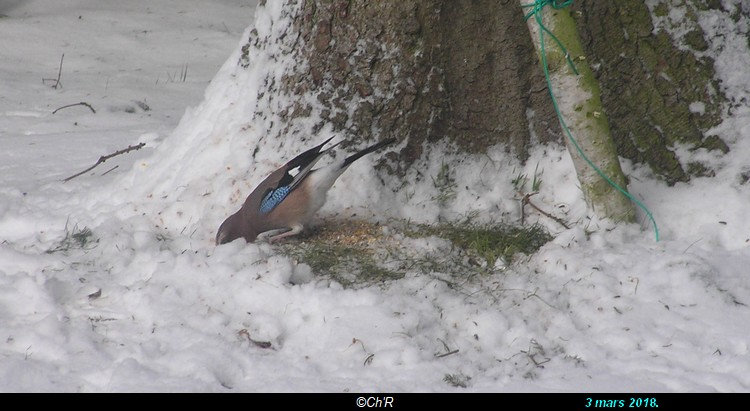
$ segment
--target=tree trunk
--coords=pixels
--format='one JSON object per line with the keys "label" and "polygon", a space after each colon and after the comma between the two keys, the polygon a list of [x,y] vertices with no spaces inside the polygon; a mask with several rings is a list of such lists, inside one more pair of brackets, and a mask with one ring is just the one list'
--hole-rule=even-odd
{"label": "tree trunk", "polygon": [[[300,36],[301,56],[310,69],[289,77],[285,83],[291,94],[313,93],[324,108],[318,128],[329,122],[336,131],[351,135],[352,139],[379,139],[394,136],[407,142],[397,161],[400,173],[420,156],[426,144],[446,139],[463,152],[482,153],[490,146],[501,144],[524,160],[530,146],[539,142],[560,141],[561,134],[531,42],[527,34],[522,13],[514,0],[479,0],[462,2],[439,0],[402,1],[328,0],[307,0],[296,23]],[[297,107],[295,113],[306,116],[314,107]]]}
{"label": "tree trunk", "polygon": [[[678,143],[692,149],[703,148],[728,152],[728,147],[718,136],[705,136],[704,132],[720,123],[724,100],[714,76],[713,61],[708,57],[697,58],[693,51],[677,49],[669,35],[661,29],[655,32],[649,10],[643,0],[619,0],[615,1],[579,0],[572,7],[586,55],[590,56],[602,89],[602,101],[610,119],[611,131],[620,155],[638,162],[647,163],[656,174],[661,176],[670,184],[680,181],[687,181],[691,175],[710,175],[711,171],[705,165],[697,163],[681,165],[673,150]],[[653,12],[658,16],[667,14],[674,3],[680,3],[693,12],[686,17],[693,30],[684,38],[686,48],[703,52],[707,47],[703,34],[694,14],[700,7],[721,7],[718,1],[691,0],[687,1],[659,1]],[[697,103],[701,110],[691,109]]]}
{"label": "tree trunk", "polygon": [[[582,48],[575,23],[566,9],[555,10],[550,6],[536,11],[536,15],[528,19],[529,30],[540,54],[540,60],[547,64],[555,100],[562,116],[571,134],[566,136],[565,141],[574,163],[580,184],[588,205],[601,217],[609,218],[615,221],[635,222],[635,209],[630,200],[614,186],[610,182],[626,191],[626,179],[622,171],[611,135],[608,120],[601,103],[599,85],[592,72]],[[543,31],[540,22],[558,38],[561,44],[557,44],[552,36],[547,33],[542,44]],[[568,54],[575,65],[576,73],[568,63]],[[520,4],[528,3],[522,0]],[[598,168],[602,175],[594,167]]]}
{"label": "tree trunk", "polygon": [[[285,0],[295,25],[286,35],[295,37],[293,46],[282,53],[294,54],[295,70],[289,70],[280,83],[267,86],[277,95],[296,96],[287,104],[278,106],[278,118],[268,137],[295,132],[317,132],[327,126],[350,141],[381,139],[393,136],[407,143],[400,153],[392,153],[387,165],[402,174],[422,153],[425,147],[445,139],[457,150],[479,154],[498,143],[524,160],[530,146],[539,142],[561,141],[562,134],[517,0],[298,0]],[[642,0],[597,1],[578,0],[572,10],[584,48],[601,88],[601,99],[619,155],[647,164],[669,183],[688,180],[691,175],[711,174],[711,170],[700,164],[679,164],[673,146],[728,151],[728,146],[716,136],[704,136],[705,131],[719,123],[724,99],[713,77],[713,62],[690,51],[704,47],[699,25],[684,43],[688,49],[679,50],[667,33],[654,30],[650,12]],[[691,10],[721,6],[721,2],[701,0],[654,0],[654,15],[667,12],[672,2],[683,3]],[[259,39],[251,37],[247,45],[257,45]]]}

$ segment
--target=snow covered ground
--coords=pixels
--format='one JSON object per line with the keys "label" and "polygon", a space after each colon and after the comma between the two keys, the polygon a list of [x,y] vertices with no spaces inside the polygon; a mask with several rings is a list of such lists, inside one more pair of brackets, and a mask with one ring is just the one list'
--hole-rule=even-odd
{"label": "snow covered ground", "polygon": [[[723,124],[714,131],[732,147],[728,154],[680,151],[685,162],[696,157],[716,166],[717,176],[667,187],[643,168],[624,163],[632,191],[651,208],[663,236],[657,244],[648,226],[614,226],[587,218],[568,154],[554,148],[538,148],[524,169],[499,149],[474,159],[434,159],[424,164],[424,175],[437,176],[446,161],[454,172],[458,192],[448,204],[437,204],[437,190],[429,178],[405,191],[380,190],[368,157],[355,164],[336,184],[321,214],[405,218],[430,222],[440,217],[478,214],[487,219],[515,221],[520,217],[511,179],[543,169],[541,191],[534,199],[549,210],[559,210],[578,225],[565,231],[540,215],[531,216],[551,229],[556,238],[534,255],[486,276],[451,286],[440,273],[407,272],[404,278],[368,287],[345,288],[264,243],[212,245],[216,229],[268,171],[324,137],[280,142],[263,140],[268,124],[252,120],[255,111],[273,119],[273,107],[256,95],[266,76],[278,76],[282,70],[284,39],[251,58],[247,70],[236,65],[255,3],[237,0],[197,1],[31,0],[0,3],[0,160],[0,391],[705,391],[742,392],[750,390],[750,219],[745,218],[750,200],[750,78],[746,32],[750,22],[713,11],[699,13],[722,83],[733,104]],[[270,1],[254,20],[260,36],[275,39],[287,27],[277,2]],[[446,250],[445,240],[399,238],[410,251],[433,257]],[[140,142],[148,144],[143,149],[114,158],[68,183],[59,181],[92,165],[99,157]],[[51,113],[59,107],[86,101],[97,113],[80,104]],[[61,87],[54,86],[63,52]],[[255,163],[249,156],[258,147]]]}

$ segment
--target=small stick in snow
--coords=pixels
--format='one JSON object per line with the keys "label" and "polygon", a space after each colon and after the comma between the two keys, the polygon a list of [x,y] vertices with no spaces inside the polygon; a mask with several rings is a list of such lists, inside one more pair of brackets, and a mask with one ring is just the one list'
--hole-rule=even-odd
{"label": "small stick in snow", "polygon": [[103,176],[118,168],[119,166],[120,165],[115,165],[115,166],[111,168],[107,171],[101,174],[101,176]]}
{"label": "small stick in snow", "polygon": [[689,249],[690,248],[694,245],[702,240],[702,238],[699,238],[688,246],[683,252],[684,255]]}
{"label": "small stick in snow", "polygon": [[524,218],[524,208],[527,203],[536,210],[547,217],[552,219],[567,229],[570,229],[569,225],[565,223],[562,219],[556,217],[542,210],[530,201],[530,197],[537,193],[528,193],[523,196],[522,203],[522,225]]}
{"label": "small stick in snow", "polygon": [[355,338],[352,339],[352,344],[351,342],[350,347],[358,343],[360,344],[362,348],[365,353],[369,354],[368,350],[366,350],[366,349],[363,342],[355,337]]}
{"label": "small stick in snow", "polygon": [[634,277],[630,276],[632,277],[628,277],[628,279],[631,283],[634,282],[635,284],[634,294],[638,293],[637,292],[637,290],[639,283],[639,279],[638,277]]}
{"label": "small stick in snow", "polygon": [[59,87],[57,86],[62,87],[61,83],[60,83],[62,68],[64,56],[64,53],[63,53],[60,61],[57,79],[53,79],[47,78],[48,79],[43,78],[43,83],[46,81],[53,81],[55,82],[52,88],[56,89]]}
{"label": "small stick in snow", "polygon": [[448,346],[446,342],[439,338],[438,337],[438,341],[440,341],[443,345],[445,349],[446,353],[440,354],[435,354],[435,358],[441,358],[458,353],[460,349],[451,350]]}
{"label": "small stick in snow", "polygon": [[438,354],[440,355],[435,355],[436,358],[440,358],[447,357],[447,356],[455,354],[459,352],[459,349],[455,349],[455,350],[447,352],[448,353]]}
{"label": "small stick in snow", "polygon": [[[521,350],[522,353],[526,354],[529,359],[533,362],[536,367],[540,368],[544,368],[543,364],[551,361],[551,358],[545,357],[544,349],[538,342],[533,339],[531,339],[528,351]],[[537,355],[542,356],[544,360],[538,361],[536,358]]]}
{"label": "small stick in snow", "polygon": [[527,353],[528,358],[533,362],[536,367],[540,368],[544,368],[543,364],[544,364],[551,361],[551,359],[546,357],[542,357],[545,359],[539,361],[534,357],[538,354],[533,354]]}
{"label": "small stick in snow", "polygon": [[252,339],[247,329],[243,329],[238,332],[239,337],[240,336],[245,336],[249,342],[258,347],[263,349],[267,349],[272,348],[272,343],[267,341],[259,341]]}
{"label": "small stick in snow", "polygon": [[61,181],[67,182],[73,179],[90,171],[96,167],[100,164],[113,157],[130,152],[131,151],[138,150],[146,145],[143,141],[142,143],[122,149],[108,155],[102,156],[99,159],[94,165]]}
{"label": "small stick in snow", "polygon": [[551,308],[556,309],[558,309],[556,307],[550,304],[539,296],[539,295],[536,294],[538,290],[538,287],[533,293],[529,293],[530,292],[523,290],[528,293],[525,297],[524,296],[524,300],[526,300],[532,297],[535,297]]}
{"label": "small stick in snow", "polygon": [[95,114],[96,112],[94,108],[89,104],[85,102],[78,102],[80,103],[76,103],[63,106],[58,108],[52,112],[52,114],[56,114],[59,110],[79,105],[82,105],[87,107]]}
{"label": "small stick in snow", "polygon": [[58,76],[56,80],[56,83],[54,87],[56,90],[59,85],[61,88],[61,83],[60,83],[62,68],[64,56],[64,52],[61,56],[60,64],[59,65]]}
{"label": "small stick in snow", "polygon": [[356,338],[352,338],[352,343],[349,347],[358,343],[360,344],[362,348],[366,355],[366,357],[363,363],[364,367],[370,364],[374,358],[375,354],[371,353],[365,348],[364,343],[360,340]]}

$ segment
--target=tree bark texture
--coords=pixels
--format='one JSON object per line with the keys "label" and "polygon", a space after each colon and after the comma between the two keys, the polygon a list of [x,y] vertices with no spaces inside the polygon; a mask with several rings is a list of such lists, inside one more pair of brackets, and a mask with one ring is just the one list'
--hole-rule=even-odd
{"label": "tree bark texture", "polygon": [[[635,221],[635,208],[630,199],[623,195],[597,172],[586,159],[599,168],[608,179],[623,189],[627,189],[626,178],[623,173],[611,134],[608,120],[602,106],[600,88],[584,53],[574,20],[567,9],[555,10],[552,6],[538,11],[536,17],[528,20],[529,30],[541,57],[547,64],[552,89],[559,109],[571,134],[564,139],[574,164],[581,189],[589,206],[600,217],[609,218],[617,222],[624,221],[631,222]],[[542,47],[540,22],[553,32],[559,41],[565,45],[564,51],[549,35],[545,36],[544,47]],[[575,63],[576,70],[569,66],[566,58],[568,54]],[[518,4],[526,4],[525,0],[521,0]]]}
{"label": "tree bark texture", "polygon": [[[299,119],[308,118],[315,122],[304,130],[315,134],[328,125],[346,141],[374,140],[395,137],[406,143],[399,153],[392,152],[381,165],[401,174],[422,155],[425,147],[445,139],[457,151],[481,153],[488,147],[500,143],[523,160],[529,147],[539,142],[562,142],[562,135],[518,0],[286,0],[294,22],[286,35],[295,39],[283,53],[292,53],[297,66],[261,92],[297,96],[289,106],[278,109],[278,122],[300,124]],[[713,61],[688,50],[679,50],[664,31],[655,32],[650,13],[643,0],[578,0],[572,8],[585,53],[601,87],[601,97],[619,155],[648,165],[669,183],[688,180],[691,175],[711,174],[711,170],[700,164],[680,164],[674,152],[674,145],[728,152],[728,146],[717,136],[705,136],[705,131],[719,123],[725,100],[714,78]],[[716,0],[661,0],[665,4],[683,1],[694,7],[722,7]],[[691,47],[702,48],[702,33],[698,30],[686,43]],[[261,47],[262,39],[250,37],[241,62],[252,47]],[[285,131],[276,124],[270,134],[283,138]],[[690,110],[691,103],[702,103],[705,110]]]}
{"label": "tree bark texture", "polygon": [[[462,1],[428,0],[409,1],[395,0],[306,0],[296,25],[301,37],[300,46],[309,69],[287,77],[285,87],[293,94],[314,93],[325,108],[319,127],[328,122],[338,131],[351,136],[352,140],[381,139],[392,136],[408,142],[393,163],[401,172],[420,157],[425,145],[446,138],[458,149],[466,152],[481,153],[491,146],[501,143],[525,160],[529,146],[538,142],[560,141],[561,134],[520,8],[515,0],[484,0]],[[294,110],[301,115],[309,112],[311,108],[302,106]]]}
{"label": "tree bark texture", "polygon": [[[705,136],[703,132],[720,123],[722,108],[725,100],[714,77],[713,61],[708,57],[698,58],[689,50],[680,51],[665,31],[655,33],[650,12],[642,0],[620,0],[614,1],[580,0],[575,2],[572,8],[587,56],[593,60],[596,76],[602,88],[602,100],[610,121],[611,130],[619,155],[638,162],[647,163],[656,174],[661,176],[670,184],[680,181],[687,181],[691,175],[711,174],[711,170],[698,163],[681,165],[674,152],[674,144],[683,144],[692,149],[703,148],[728,152],[728,147],[718,136]],[[707,47],[700,26],[695,24],[696,28],[686,43],[696,51],[703,51]],[[689,1],[701,7],[721,7],[716,1],[693,0]],[[701,112],[691,112],[690,105],[695,102],[703,103],[705,109]],[[661,5],[666,13],[672,1],[664,1]]]}

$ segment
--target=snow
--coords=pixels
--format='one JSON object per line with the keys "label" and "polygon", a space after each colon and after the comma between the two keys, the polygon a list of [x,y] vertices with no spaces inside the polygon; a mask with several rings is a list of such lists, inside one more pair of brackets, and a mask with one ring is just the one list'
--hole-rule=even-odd
{"label": "snow", "polygon": [[[698,13],[731,105],[722,124],[709,132],[724,138],[732,150],[724,155],[676,148],[682,162],[699,159],[713,165],[717,174],[668,187],[642,167],[623,161],[632,192],[650,207],[660,225],[662,241],[654,242],[650,225],[615,226],[590,215],[580,195],[569,155],[557,147],[537,147],[523,166],[499,148],[468,159],[431,155],[442,147],[428,147],[419,180],[414,170],[405,189],[392,180],[383,186],[371,169],[376,153],[357,162],[336,182],[320,215],[342,218],[405,219],[428,222],[471,215],[486,221],[519,221],[519,200],[511,181],[518,175],[540,173],[543,186],[533,200],[576,224],[567,230],[537,214],[526,217],[549,228],[556,238],[534,255],[506,266],[500,262],[493,274],[456,283],[445,281],[463,273],[410,271],[400,280],[348,289],[284,255],[270,244],[238,241],[215,247],[212,240],[221,221],[238,208],[254,185],[285,160],[332,134],[327,128],[312,136],[304,120],[295,124],[284,142],[267,137],[280,128],[276,109],[287,103],[283,95],[257,93],[289,70],[288,17],[278,1],[258,10],[241,0],[199,1],[72,1],[35,0],[0,10],[0,31],[0,227],[0,391],[576,391],[747,391],[750,387],[748,264],[750,260],[750,221],[745,216],[749,199],[750,117],[746,42],[739,22],[717,11]],[[398,238],[400,247],[416,255],[439,258],[451,245],[438,237]],[[59,181],[88,167],[100,156],[141,142],[148,144],[143,149],[117,157],[66,184]],[[252,26],[270,46],[250,56],[246,70],[237,63]],[[454,195],[441,203],[433,178],[444,170]],[[62,88],[54,89],[41,78],[55,78],[63,52]],[[56,108],[84,100],[98,112],[79,105],[51,114]],[[447,384],[448,375],[466,388]]]}
{"label": "snow", "polygon": [[689,108],[692,113],[695,113],[699,115],[704,115],[705,113],[705,105],[704,103],[699,101],[695,101],[695,102],[690,103]]}

